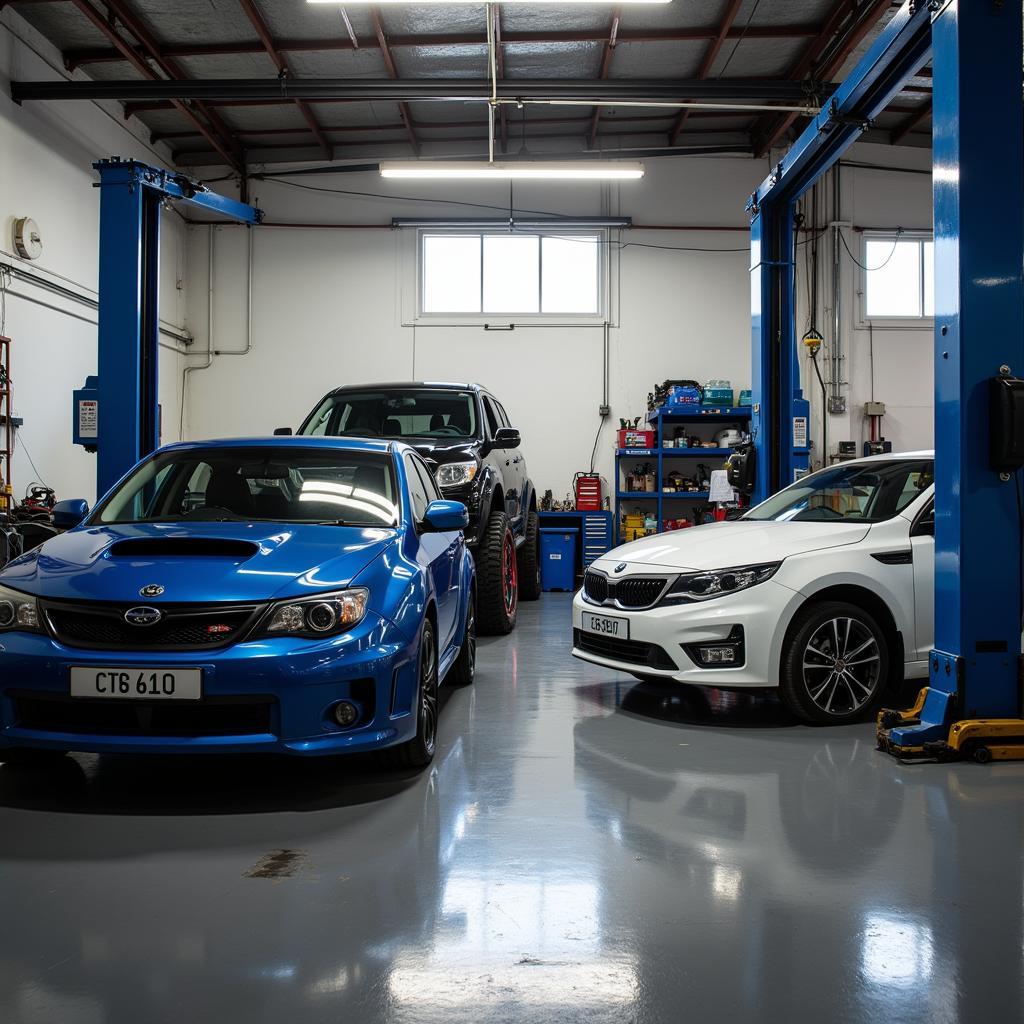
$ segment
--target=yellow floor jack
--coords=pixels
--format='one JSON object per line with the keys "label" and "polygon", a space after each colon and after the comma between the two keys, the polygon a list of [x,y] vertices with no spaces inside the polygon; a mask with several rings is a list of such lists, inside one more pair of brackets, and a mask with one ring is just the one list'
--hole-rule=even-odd
{"label": "yellow floor jack", "polygon": [[919,693],[914,705],[906,710],[882,710],[878,713],[876,732],[878,749],[891,754],[902,760],[917,761],[949,762],[970,759],[982,765],[996,760],[1024,760],[1024,719],[967,719],[955,722],[950,727],[946,739],[924,743],[916,746],[902,745],[892,738],[893,729],[904,729],[918,724],[930,687],[924,687]]}

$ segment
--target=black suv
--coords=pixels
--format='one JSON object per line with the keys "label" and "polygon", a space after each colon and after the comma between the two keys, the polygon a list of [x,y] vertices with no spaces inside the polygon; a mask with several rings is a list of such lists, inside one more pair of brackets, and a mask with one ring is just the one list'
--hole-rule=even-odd
{"label": "black suv", "polygon": [[536,600],[540,595],[539,540],[535,490],[527,474],[525,459],[519,451],[522,439],[496,398],[479,385],[413,382],[341,387],[326,395],[298,429],[301,435],[378,437],[401,440],[415,447],[428,463],[443,497],[466,503],[471,518],[465,534],[478,566],[478,626],[482,633],[507,634],[515,625],[518,600]]}

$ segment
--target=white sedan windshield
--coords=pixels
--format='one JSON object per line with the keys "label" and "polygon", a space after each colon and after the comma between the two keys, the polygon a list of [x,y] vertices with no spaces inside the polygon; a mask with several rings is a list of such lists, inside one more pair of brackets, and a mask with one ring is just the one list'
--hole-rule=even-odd
{"label": "white sedan windshield", "polygon": [[933,460],[910,459],[860,463],[841,464],[818,472],[803,479],[774,495],[745,515],[744,520],[767,521],[841,521],[880,522],[896,516],[934,482]]}

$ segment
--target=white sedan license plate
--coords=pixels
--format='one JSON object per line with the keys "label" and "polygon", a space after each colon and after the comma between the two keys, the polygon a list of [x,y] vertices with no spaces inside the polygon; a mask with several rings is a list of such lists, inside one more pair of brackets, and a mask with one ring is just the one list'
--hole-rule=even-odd
{"label": "white sedan license plate", "polygon": [[106,698],[133,700],[199,700],[202,696],[202,669],[182,668],[115,668],[71,667],[70,672],[70,693],[71,697]]}
{"label": "white sedan license plate", "polygon": [[623,639],[629,639],[629,620],[624,618],[599,615],[584,611],[582,620],[583,630],[587,632]]}

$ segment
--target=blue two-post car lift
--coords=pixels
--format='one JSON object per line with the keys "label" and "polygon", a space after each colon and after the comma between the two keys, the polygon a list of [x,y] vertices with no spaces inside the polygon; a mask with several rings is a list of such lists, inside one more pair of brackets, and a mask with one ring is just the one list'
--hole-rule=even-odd
{"label": "blue two-post car lift", "polygon": [[990,389],[994,378],[1024,377],[1024,120],[1022,116],[1022,22],[1020,5],[997,0],[907,0],[835,95],[751,197],[754,430],[757,456],[757,497],[764,497],[793,480],[806,463],[806,452],[792,445],[793,416],[802,414],[792,294],[795,268],[795,203],[837,160],[931,54],[933,65],[933,170],[935,262],[935,647],[931,655],[929,683],[910,712],[883,712],[879,719],[879,745],[900,756],[941,758],[965,753],[967,739],[991,757],[1024,757],[1021,648],[1024,522],[1018,495],[1024,487],[1023,470],[999,473],[990,463]]}
{"label": "blue two-post car lift", "polygon": [[159,446],[158,355],[159,333],[159,267],[161,211],[166,200],[179,201],[253,227],[263,219],[261,210],[209,191],[204,185],[185,176],[130,160],[111,158],[94,164],[101,178],[98,341],[98,377],[89,378],[84,389],[74,392],[74,442],[97,452],[97,497],[105,493],[121,476]]}

